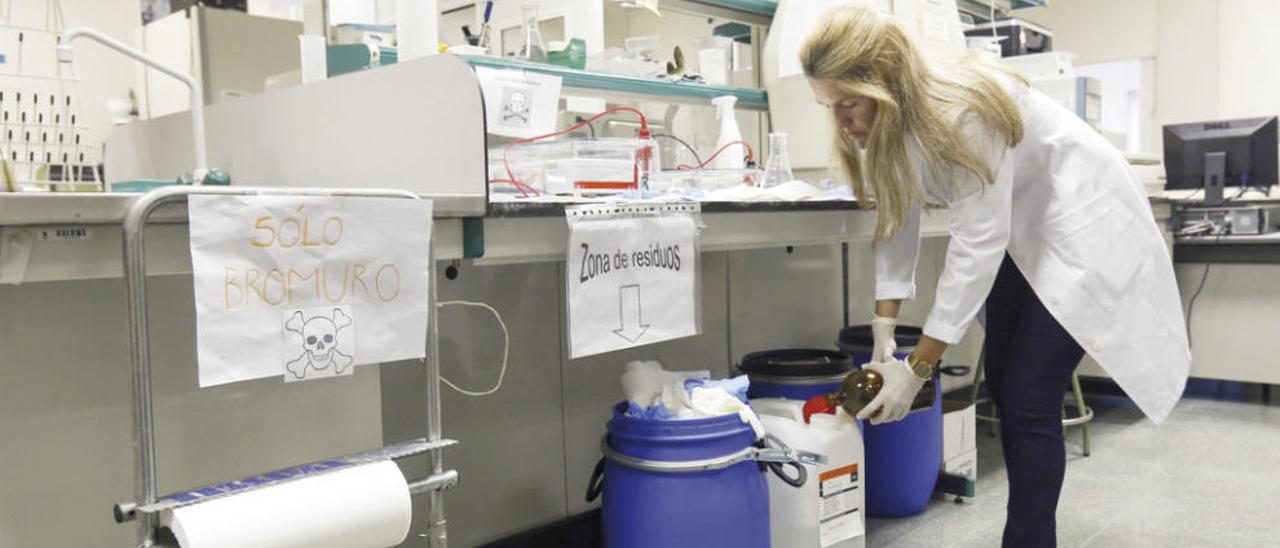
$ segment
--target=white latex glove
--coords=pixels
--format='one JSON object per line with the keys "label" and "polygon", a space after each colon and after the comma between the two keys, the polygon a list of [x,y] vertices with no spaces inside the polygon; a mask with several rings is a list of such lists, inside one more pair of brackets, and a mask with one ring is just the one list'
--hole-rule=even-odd
{"label": "white latex glove", "polygon": [[871,419],[872,425],[901,420],[909,413],[911,404],[925,381],[914,374],[905,360],[894,360],[886,362],[874,362],[865,367],[880,374],[883,380],[883,384],[877,396],[857,415],[857,419],[867,419],[878,411],[879,415]]}
{"label": "white latex glove", "polygon": [[871,359],[871,363],[891,362],[897,349],[895,336],[896,318],[888,317],[874,316],[871,325],[874,344]]}

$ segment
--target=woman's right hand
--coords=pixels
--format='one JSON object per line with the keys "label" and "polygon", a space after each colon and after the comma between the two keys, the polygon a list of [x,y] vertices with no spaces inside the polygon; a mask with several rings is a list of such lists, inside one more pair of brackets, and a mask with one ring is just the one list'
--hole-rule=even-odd
{"label": "woman's right hand", "polygon": [[896,318],[875,315],[871,323],[873,338],[873,346],[871,362],[876,363],[892,362],[897,349],[895,336]]}

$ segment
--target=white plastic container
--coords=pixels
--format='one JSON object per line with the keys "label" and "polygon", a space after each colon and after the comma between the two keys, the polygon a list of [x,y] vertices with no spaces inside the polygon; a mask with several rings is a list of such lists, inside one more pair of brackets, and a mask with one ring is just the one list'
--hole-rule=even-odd
{"label": "white plastic container", "polygon": [[712,102],[717,108],[717,112],[720,119],[720,133],[713,153],[720,152],[710,164],[715,169],[742,169],[746,167],[745,160],[748,150],[741,144],[729,144],[743,140],[738,126],[734,107],[737,100],[736,96],[726,95],[713,98]]}
{"label": "white plastic container", "polygon": [[698,63],[698,70],[708,84],[717,85],[725,85],[729,83],[733,65],[734,40],[720,36],[709,36],[700,41],[697,55]]}
{"label": "white plastic container", "polygon": [[828,459],[824,466],[807,465],[808,479],[802,488],[792,488],[773,475],[769,475],[771,545],[775,547],[798,548],[863,548],[865,544],[864,487],[862,466],[864,451],[860,432],[855,421],[841,410],[834,414],[814,414],[807,425],[803,420],[803,401],[774,398],[759,398],[750,402],[767,432],[778,437],[790,447],[821,454]]}
{"label": "white plastic container", "polygon": [[624,41],[626,51],[644,54],[655,52],[661,47],[661,37],[657,35],[645,35],[641,36],[628,37]]}

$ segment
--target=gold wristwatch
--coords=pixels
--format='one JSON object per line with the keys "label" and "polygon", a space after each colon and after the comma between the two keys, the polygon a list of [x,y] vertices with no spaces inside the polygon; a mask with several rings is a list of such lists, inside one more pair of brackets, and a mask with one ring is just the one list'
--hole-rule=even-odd
{"label": "gold wristwatch", "polygon": [[935,364],[921,360],[913,354],[907,356],[907,362],[913,374],[918,378],[926,381],[931,379],[935,368]]}

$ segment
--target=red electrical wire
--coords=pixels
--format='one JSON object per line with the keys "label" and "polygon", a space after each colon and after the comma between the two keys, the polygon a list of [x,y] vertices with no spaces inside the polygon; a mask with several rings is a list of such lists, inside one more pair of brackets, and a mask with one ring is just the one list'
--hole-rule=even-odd
{"label": "red electrical wire", "polygon": [[513,179],[492,179],[488,181],[489,184],[500,183],[510,183],[520,192],[523,197],[529,197],[529,192],[533,192],[535,196],[539,194],[536,189],[534,189],[528,185]]}
{"label": "red electrical wire", "polygon": [[747,158],[749,162],[755,163],[754,151],[748,142],[738,140],[727,143],[721,147],[707,159],[696,166],[692,166],[687,164],[679,164],[676,169],[701,169],[709,164],[723,152],[732,146],[740,144],[747,150]]}
{"label": "red electrical wire", "polygon": [[[647,119],[643,113],[637,109],[629,107],[615,107],[604,111],[594,116],[564,130],[542,135],[514,140],[504,145],[503,158],[503,164],[507,175],[507,179],[490,181],[494,182],[509,182],[515,185],[524,194],[522,186],[532,191],[537,195],[537,191],[528,185],[517,181],[510,169],[507,158],[509,150],[515,145],[533,142],[543,139],[565,135],[586,126],[607,115],[622,111],[634,112],[639,118],[641,126],[638,132],[638,138],[647,139],[651,137],[647,123]],[[642,160],[648,161],[647,157]]]}

